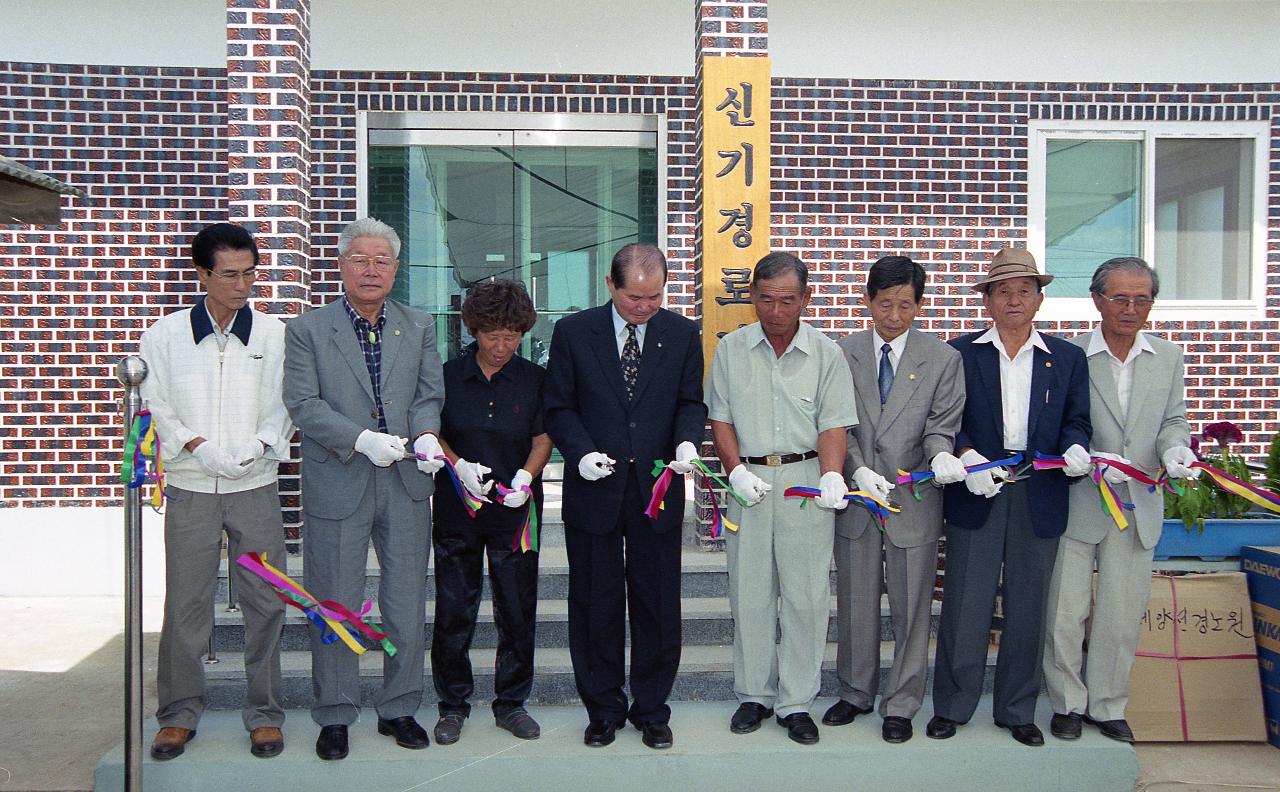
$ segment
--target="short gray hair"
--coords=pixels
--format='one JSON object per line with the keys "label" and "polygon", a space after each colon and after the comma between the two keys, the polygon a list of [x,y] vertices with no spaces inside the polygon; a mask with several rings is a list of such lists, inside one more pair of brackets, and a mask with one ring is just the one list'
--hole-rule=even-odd
{"label": "short gray hair", "polygon": [[788,273],[795,273],[802,289],[807,286],[808,273],[806,265],[799,258],[792,254],[784,251],[775,251],[767,254],[759,260],[755,266],[752,279],[752,286],[761,281],[783,277]]}
{"label": "short gray hair", "polygon": [[1104,262],[1095,270],[1090,284],[1089,291],[1096,294],[1103,295],[1107,284],[1107,278],[1113,272],[1124,271],[1148,274],[1151,280],[1153,299],[1158,296],[1159,286],[1159,277],[1157,272],[1141,258],[1129,256],[1111,258]]}
{"label": "short gray hair", "polygon": [[398,258],[401,247],[400,237],[392,227],[373,217],[364,217],[349,224],[342,230],[338,242],[339,255],[345,255],[352,243],[357,239],[363,237],[379,238],[384,239],[390,244],[393,257]]}

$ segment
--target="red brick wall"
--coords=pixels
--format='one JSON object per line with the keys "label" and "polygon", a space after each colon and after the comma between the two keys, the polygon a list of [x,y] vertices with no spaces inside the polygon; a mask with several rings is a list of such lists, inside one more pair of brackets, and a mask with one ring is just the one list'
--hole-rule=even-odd
{"label": "red brick wall", "polygon": [[[136,349],[138,333],[158,316],[187,302],[196,282],[184,257],[187,243],[199,226],[228,218],[227,79],[222,69],[178,69],[0,63],[0,151],[90,192],[88,200],[67,199],[61,228],[0,227],[0,505],[111,505],[117,493],[113,480],[119,449],[113,364]],[[1026,121],[1067,116],[1269,118],[1280,115],[1280,85],[1123,85],[950,83],[787,79],[774,79],[774,245],[798,253],[812,265],[818,289],[813,322],[836,335],[862,326],[855,299],[865,266],[884,252],[904,252],[924,262],[943,289],[925,328],[950,336],[973,326],[979,306],[966,289],[991,249],[1026,236]],[[306,143],[310,159],[309,302],[320,305],[338,294],[335,241],[342,225],[355,218],[356,109],[513,112],[666,113],[668,121],[668,246],[673,272],[670,303],[687,314],[694,314],[694,87],[692,78],[432,72],[315,72],[311,75]],[[1187,347],[1192,425],[1231,419],[1247,429],[1246,451],[1257,456],[1276,429],[1277,321],[1182,321],[1156,329]],[[1268,240],[1267,311],[1280,310],[1280,130],[1273,119]],[[264,283],[261,298],[280,314],[298,293]],[[1085,329],[1083,322],[1050,326],[1067,334]]]}

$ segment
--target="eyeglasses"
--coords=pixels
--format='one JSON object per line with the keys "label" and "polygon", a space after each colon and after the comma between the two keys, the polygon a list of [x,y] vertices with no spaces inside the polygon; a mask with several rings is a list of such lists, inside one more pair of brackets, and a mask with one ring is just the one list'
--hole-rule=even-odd
{"label": "eyeglasses", "polygon": [[1132,307],[1138,310],[1144,310],[1150,308],[1154,302],[1153,298],[1145,297],[1135,297],[1121,296],[1109,297],[1103,296],[1104,299],[1108,301],[1118,308],[1125,309]]}
{"label": "eyeglasses", "polygon": [[377,269],[383,271],[388,270],[399,264],[397,258],[379,256],[373,257],[362,255],[350,255],[345,257],[346,261],[355,268],[361,270],[365,269],[371,265]]}
{"label": "eyeglasses", "polygon": [[255,282],[259,279],[259,272],[254,268],[250,268],[245,270],[239,271],[232,270],[219,272],[209,269],[208,273],[224,282],[229,283],[243,280],[250,283]]}

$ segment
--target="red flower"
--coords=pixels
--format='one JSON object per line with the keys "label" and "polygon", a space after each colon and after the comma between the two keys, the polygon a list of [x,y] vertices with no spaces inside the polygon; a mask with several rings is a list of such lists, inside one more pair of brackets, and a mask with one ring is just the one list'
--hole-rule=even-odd
{"label": "red flower", "polygon": [[1221,446],[1227,446],[1234,442],[1241,442],[1245,439],[1242,431],[1234,424],[1228,421],[1223,421],[1210,424],[1205,427],[1203,434],[1205,440],[1214,440]]}

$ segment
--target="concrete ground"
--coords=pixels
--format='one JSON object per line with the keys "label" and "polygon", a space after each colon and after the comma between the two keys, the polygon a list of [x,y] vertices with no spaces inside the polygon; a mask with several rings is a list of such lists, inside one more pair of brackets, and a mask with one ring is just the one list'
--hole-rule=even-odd
{"label": "concrete ground", "polygon": [[[84,597],[80,598],[0,598],[0,620],[6,639],[0,643],[0,792],[75,792],[92,789],[92,772],[100,757],[123,740],[123,604],[120,598]],[[1280,751],[1266,744],[1146,744],[1136,747],[1141,772],[1135,789],[1156,792],[1188,792],[1192,790],[1280,790]],[[147,599],[145,619],[145,714],[155,710],[154,668],[161,604],[158,599]]]}

